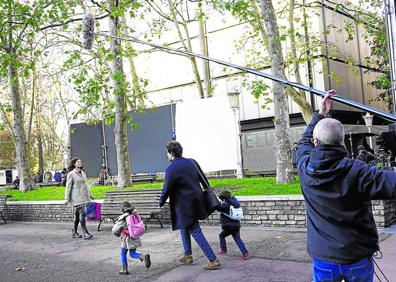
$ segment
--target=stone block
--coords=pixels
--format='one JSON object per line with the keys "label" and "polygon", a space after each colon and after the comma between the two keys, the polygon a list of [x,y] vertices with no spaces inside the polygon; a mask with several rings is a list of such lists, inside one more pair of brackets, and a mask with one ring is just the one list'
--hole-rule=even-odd
{"label": "stone block", "polygon": [[287,220],[285,223],[288,225],[294,225],[292,226],[296,225],[297,221],[293,220]]}
{"label": "stone block", "polygon": [[284,226],[285,225],[285,221],[284,221],[274,220],[276,221],[272,221],[272,224],[275,226]]}
{"label": "stone block", "polygon": [[284,214],[285,213],[283,209],[279,209],[281,210],[270,210],[265,213],[267,214]]}

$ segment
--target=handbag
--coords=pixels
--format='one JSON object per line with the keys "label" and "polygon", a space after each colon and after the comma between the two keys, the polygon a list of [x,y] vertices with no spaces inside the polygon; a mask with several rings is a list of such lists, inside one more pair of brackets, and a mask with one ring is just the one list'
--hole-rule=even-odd
{"label": "handbag", "polygon": [[101,203],[96,203],[96,220],[101,220]]}
{"label": "handbag", "polygon": [[221,203],[215,194],[210,187],[209,183],[207,182],[205,177],[203,176],[201,171],[196,165],[194,161],[190,159],[199,174],[201,179],[203,180],[204,186],[203,192],[206,209],[208,213],[208,216],[214,212],[219,206],[220,208]]}
{"label": "handbag", "polygon": [[89,202],[86,206],[85,211],[87,220],[95,220],[97,219],[96,212],[96,202]]}
{"label": "handbag", "polygon": [[208,212],[208,215],[212,214],[221,204],[214,192],[209,188],[210,189],[205,189],[203,192],[205,200],[206,208]]}

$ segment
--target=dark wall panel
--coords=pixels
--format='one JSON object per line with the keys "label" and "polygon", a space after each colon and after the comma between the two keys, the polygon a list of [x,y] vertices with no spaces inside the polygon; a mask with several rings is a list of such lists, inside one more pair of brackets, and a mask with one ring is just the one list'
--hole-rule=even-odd
{"label": "dark wall panel", "polygon": [[[128,137],[131,169],[133,173],[164,172],[169,163],[166,157],[165,143],[172,138],[174,120],[176,109],[174,104],[172,110],[170,105],[168,105],[149,110],[141,114],[128,113],[133,116],[134,123],[139,125],[137,129],[128,128]],[[73,157],[76,153],[83,158],[86,166],[87,173],[89,177],[97,177],[102,161],[102,151],[101,147],[103,143],[101,125],[95,126],[89,126],[84,123],[72,125],[74,132],[71,136],[72,142],[72,151]],[[105,137],[107,148],[107,159],[110,175],[115,175],[118,173],[114,134],[114,125],[109,126],[105,126]]]}
{"label": "dark wall panel", "polygon": [[[155,172],[164,171],[169,164],[166,155],[165,145],[172,137],[172,128],[171,111],[170,106],[156,108],[150,112],[146,112],[143,114],[134,115],[134,121],[141,126],[139,128],[129,131],[129,141],[131,161],[131,166],[133,173]],[[173,108],[173,113],[175,112]]]}
{"label": "dark wall panel", "polygon": [[109,174],[111,175],[115,175],[118,173],[117,164],[117,160],[115,143],[114,132],[114,125],[110,125],[112,126],[105,126],[105,136],[107,152],[107,162],[109,170]]}
{"label": "dark wall panel", "polygon": [[102,163],[102,152],[101,148],[102,142],[102,134],[101,125],[90,126],[85,123],[81,123],[77,124],[71,124],[71,153],[72,157],[78,156],[82,159],[84,164],[84,168],[89,178],[90,177],[97,177]]}

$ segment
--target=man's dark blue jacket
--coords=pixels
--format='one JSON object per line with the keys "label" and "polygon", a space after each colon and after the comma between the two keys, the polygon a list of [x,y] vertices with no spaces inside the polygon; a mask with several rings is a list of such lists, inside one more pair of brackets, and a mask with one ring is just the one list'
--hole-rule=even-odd
{"label": "man's dark blue jacket", "polygon": [[303,194],[306,202],[307,220],[307,245],[308,253],[311,257],[328,262],[340,264],[349,264],[370,256],[379,249],[377,231],[372,211],[371,199],[396,199],[396,173],[391,171],[383,171],[374,167],[370,167],[364,162],[348,158],[346,149],[340,145],[320,145],[315,148],[310,140],[315,126],[323,116],[315,113],[312,120],[307,127],[299,144],[297,155],[297,165]]}

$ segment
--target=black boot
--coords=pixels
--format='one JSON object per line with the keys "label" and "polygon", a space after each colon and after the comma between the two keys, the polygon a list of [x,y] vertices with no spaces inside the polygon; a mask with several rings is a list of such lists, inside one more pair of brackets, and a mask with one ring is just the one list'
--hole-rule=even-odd
{"label": "black boot", "polygon": [[77,232],[78,228],[78,226],[80,221],[79,217],[80,218],[79,212],[80,211],[76,210],[74,216],[74,222],[72,232],[72,236],[73,240],[75,238],[82,238],[82,236]]}
{"label": "black boot", "polygon": [[124,264],[123,263],[122,268],[119,272],[120,275],[127,275],[129,274],[128,269],[128,264]]}
{"label": "black boot", "polygon": [[82,238],[82,234],[81,236],[74,228],[72,231],[72,237],[73,239],[78,238]]}
{"label": "black boot", "polygon": [[141,254],[139,259],[140,259],[141,262],[144,262],[145,266],[147,269],[150,268],[151,264],[151,259],[150,254],[146,254],[146,255]]}
{"label": "black boot", "polygon": [[92,238],[93,236],[93,235],[89,233],[87,229],[85,229],[82,237],[87,240]]}
{"label": "black boot", "polygon": [[83,230],[83,238],[87,240],[87,239],[91,239],[93,236],[93,235],[89,233],[86,227],[85,214],[83,210],[81,208],[80,214],[80,218],[79,218],[81,226]]}
{"label": "black boot", "polygon": [[145,266],[147,269],[150,268],[151,264],[151,261],[150,254],[146,254],[144,257],[144,260]]}

